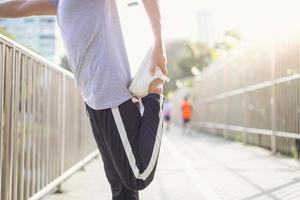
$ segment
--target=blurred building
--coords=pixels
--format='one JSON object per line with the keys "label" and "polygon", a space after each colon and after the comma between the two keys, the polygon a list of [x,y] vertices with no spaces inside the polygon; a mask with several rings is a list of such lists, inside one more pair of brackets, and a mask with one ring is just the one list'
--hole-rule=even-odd
{"label": "blurred building", "polygon": [[213,14],[209,12],[205,11],[200,11],[198,12],[197,13],[197,20],[198,30],[197,39],[199,42],[207,44],[209,47],[213,47],[216,41],[216,35],[214,19]]}
{"label": "blurred building", "polygon": [[44,57],[50,60],[59,62],[58,60],[60,56],[57,54],[62,54],[57,47],[59,42],[57,41],[59,38],[56,24],[56,20],[54,16],[44,16],[40,17],[28,17],[16,19],[6,19],[0,18],[0,27],[4,28],[15,36],[16,41],[22,44],[43,56]]}

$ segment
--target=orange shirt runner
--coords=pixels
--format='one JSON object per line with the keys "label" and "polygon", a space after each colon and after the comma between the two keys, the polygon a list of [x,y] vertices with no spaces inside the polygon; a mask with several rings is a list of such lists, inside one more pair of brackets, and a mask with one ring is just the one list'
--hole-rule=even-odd
{"label": "orange shirt runner", "polygon": [[192,116],[192,106],[190,102],[186,101],[185,100],[182,104],[182,118],[185,120],[190,120]]}

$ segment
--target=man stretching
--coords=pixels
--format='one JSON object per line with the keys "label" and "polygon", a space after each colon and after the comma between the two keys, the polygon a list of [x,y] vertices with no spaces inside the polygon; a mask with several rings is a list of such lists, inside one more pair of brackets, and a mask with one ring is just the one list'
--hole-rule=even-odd
{"label": "man stretching", "polygon": [[[111,187],[113,200],[134,200],[139,199],[138,192],[148,186],[153,179],[159,152],[162,133],[162,104],[163,98],[161,88],[163,81],[156,78],[149,86],[148,95],[143,98],[140,104],[132,102],[132,95],[128,90],[128,86],[131,80],[130,69],[123,38],[116,4],[116,0],[29,0],[25,1],[13,0],[0,4],[0,17],[15,18],[36,15],[57,15],[57,19],[63,39],[67,55],[77,84],[81,90],[96,142],[101,153],[106,175]],[[160,67],[163,73],[167,74],[165,54],[161,31],[159,4],[156,0],[142,0],[149,17],[155,39],[153,47],[151,72],[154,74],[156,66]],[[140,110],[139,104],[144,108]]]}

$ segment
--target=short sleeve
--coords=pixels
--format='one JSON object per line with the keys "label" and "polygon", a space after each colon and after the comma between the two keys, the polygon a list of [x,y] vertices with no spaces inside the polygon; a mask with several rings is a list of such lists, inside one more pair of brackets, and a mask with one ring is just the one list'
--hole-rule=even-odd
{"label": "short sleeve", "polygon": [[59,2],[59,0],[50,0],[53,5],[53,6],[57,7]]}

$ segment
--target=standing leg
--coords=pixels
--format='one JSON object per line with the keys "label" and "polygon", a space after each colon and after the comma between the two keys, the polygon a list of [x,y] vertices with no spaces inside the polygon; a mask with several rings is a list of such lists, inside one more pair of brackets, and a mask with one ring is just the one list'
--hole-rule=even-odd
{"label": "standing leg", "polygon": [[86,105],[87,113],[90,120],[91,125],[93,133],[95,139],[103,161],[104,169],[105,173],[111,187],[112,197],[113,200],[138,200],[139,198],[138,191],[129,189],[124,186],[115,168],[114,167],[105,143],[103,139],[103,137],[101,129],[96,122],[95,114],[93,110]]}
{"label": "standing leg", "polygon": [[186,121],[187,120],[183,119],[182,124],[182,133],[185,134],[186,128]]}
{"label": "standing leg", "polygon": [[170,127],[170,116],[167,115],[165,118],[166,127],[166,131],[169,131]]}

